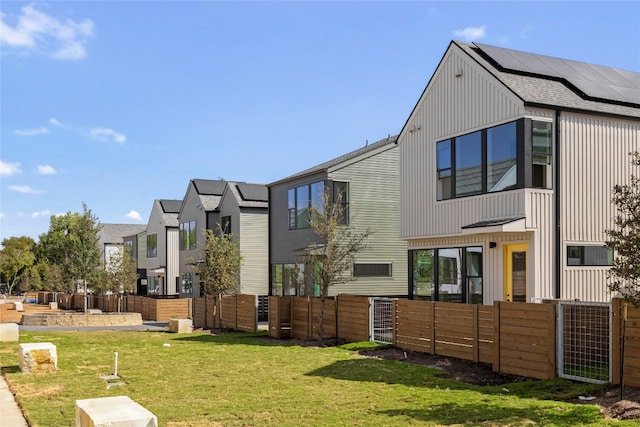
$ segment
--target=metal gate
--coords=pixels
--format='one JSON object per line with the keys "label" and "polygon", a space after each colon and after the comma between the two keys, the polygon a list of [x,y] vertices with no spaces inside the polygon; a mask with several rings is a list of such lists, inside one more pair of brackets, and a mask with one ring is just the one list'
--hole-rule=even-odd
{"label": "metal gate", "polygon": [[382,344],[393,344],[393,299],[389,298],[371,298],[370,311],[370,340]]}
{"label": "metal gate", "polygon": [[558,376],[575,380],[594,383],[605,383],[611,380],[611,346],[612,312],[610,303],[601,303],[569,301],[557,302],[556,310],[557,320],[557,347],[556,352]]}

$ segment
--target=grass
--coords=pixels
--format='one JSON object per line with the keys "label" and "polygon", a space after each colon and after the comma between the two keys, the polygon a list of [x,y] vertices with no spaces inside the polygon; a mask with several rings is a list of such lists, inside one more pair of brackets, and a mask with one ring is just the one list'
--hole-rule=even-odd
{"label": "grass", "polygon": [[[571,404],[553,400],[588,393],[595,386],[563,380],[521,382],[495,387],[479,387],[448,380],[443,372],[423,366],[399,362],[364,358],[351,349],[365,348],[371,344],[357,343],[345,348],[319,348],[276,345],[261,337],[248,334],[172,334],[161,332],[22,332],[20,342],[51,342],[57,346],[58,372],[53,374],[22,374],[18,368],[18,344],[9,342],[0,342],[0,362],[6,378],[31,426],[73,426],[75,419],[75,400],[120,395],[126,395],[155,414],[161,426],[181,427],[192,426],[430,426],[449,425],[472,426],[568,426],[630,426],[634,423],[606,421],[595,406]],[[108,389],[100,376],[111,374],[116,350],[118,354],[118,373],[127,385]]]}

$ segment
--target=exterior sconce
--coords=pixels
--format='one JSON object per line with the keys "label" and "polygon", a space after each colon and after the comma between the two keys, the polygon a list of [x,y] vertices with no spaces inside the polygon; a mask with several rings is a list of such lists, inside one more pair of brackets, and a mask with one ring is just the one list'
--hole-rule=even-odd
{"label": "exterior sconce", "polygon": [[459,78],[463,76],[463,70],[464,69],[460,68],[456,71],[455,76],[457,78]]}

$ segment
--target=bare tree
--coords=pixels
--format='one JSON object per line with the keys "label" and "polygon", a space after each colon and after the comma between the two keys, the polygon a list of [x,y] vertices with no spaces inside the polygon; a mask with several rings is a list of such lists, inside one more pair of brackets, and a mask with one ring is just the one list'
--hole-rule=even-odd
{"label": "bare tree", "polygon": [[[628,184],[614,186],[613,193],[613,201],[617,208],[617,213],[615,219],[615,229],[606,231],[609,239],[606,245],[614,250],[614,256],[612,267],[609,272],[609,280],[608,287],[610,291],[619,293],[625,300],[636,307],[640,307],[640,180],[640,176],[632,174]],[[630,153],[632,158],[631,163],[636,166],[640,166],[640,151]]]}
{"label": "bare tree", "polygon": [[354,260],[357,254],[366,248],[365,241],[372,233],[371,228],[358,232],[349,223],[348,213],[342,201],[348,196],[341,193],[333,196],[329,188],[324,191],[324,199],[320,208],[310,207],[310,213],[309,224],[315,235],[315,240],[311,242],[304,257],[305,265],[305,275],[319,285],[320,301],[320,312],[318,336],[319,343],[323,342],[323,330],[325,302],[331,286],[342,284],[355,280],[351,271]]}
{"label": "bare tree", "polygon": [[202,289],[205,295],[205,308],[206,304],[207,295],[213,295],[214,299],[214,307],[213,316],[215,328],[216,313],[219,305],[221,311],[221,300],[223,295],[236,293],[239,283],[240,271],[242,263],[242,257],[240,253],[239,245],[232,233],[224,233],[222,228],[218,223],[218,228],[215,233],[211,230],[206,230],[206,242],[205,240],[203,259],[198,265]]}

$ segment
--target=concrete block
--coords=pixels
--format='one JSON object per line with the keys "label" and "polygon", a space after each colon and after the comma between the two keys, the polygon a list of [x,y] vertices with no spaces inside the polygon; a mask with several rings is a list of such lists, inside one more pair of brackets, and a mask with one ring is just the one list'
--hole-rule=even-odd
{"label": "concrete block", "polygon": [[49,302],[49,308],[53,310],[57,310],[59,308],[58,306],[58,302]]}
{"label": "concrete block", "polygon": [[157,427],[157,418],[155,415],[127,396],[112,396],[114,397],[96,398],[92,399],[76,400],[75,410],[76,416],[76,427]]}
{"label": "concrete block", "polygon": [[193,323],[191,319],[170,318],[169,325],[169,331],[176,333],[189,333],[193,332]]}
{"label": "concrete block", "polygon": [[0,342],[19,341],[19,327],[17,323],[0,323]]}
{"label": "concrete block", "polygon": [[45,372],[57,372],[57,352],[56,347],[54,344],[46,342],[41,342],[39,343],[29,343],[19,344],[19,365],[20,371],[24,373]]}
{"label": "concrete block", "polygon": [[14,301],[13,304],[16,311],[24,311],[23,303],[21,302]]}

